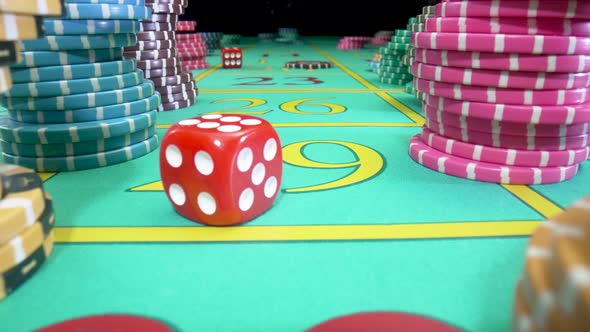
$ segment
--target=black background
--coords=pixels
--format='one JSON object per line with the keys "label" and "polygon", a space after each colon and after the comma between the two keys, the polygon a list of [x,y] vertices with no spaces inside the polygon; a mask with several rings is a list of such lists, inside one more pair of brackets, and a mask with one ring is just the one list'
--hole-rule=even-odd
{"label": "black background", "polygon": [[259,33],[264,32],[276,33],[279,27],[290,27],[297,28],[300,35],[349,36],[371,36],[380,30],[386,30],[405,29],[408,19],[421,13],[424,6],[433,4],[440,1],[432,0],[391,0],[387,1],[379,0],[368,1],[348,0],[333,1],[311,0],[255,0],[233,1],[213,0],[201,1],[189,0],[189,5],[181,20],[197,20],[197,32],[217,31],[229,34],[240,34],[244,36],[255,36]]}

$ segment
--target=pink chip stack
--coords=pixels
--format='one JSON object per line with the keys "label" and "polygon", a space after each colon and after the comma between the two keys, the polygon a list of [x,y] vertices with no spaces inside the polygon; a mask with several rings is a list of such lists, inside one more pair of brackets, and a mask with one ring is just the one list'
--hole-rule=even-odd
{"label": "pink chip stack", "polygon": [[581,165],[589,156],[590,96],[590,0],[450,0],[437,4],[435,17],[426,19],[424,32],[412,33],[415,61],[412,67],[415,89],[424,94],[423,107],[426,123],[421,133],[412,138],[409,145],[409,153],[412,159],[426,167],[449,175],[479,181],[509,184],[542,184],[562,182],[575,176]]}
{"label": "pink chip stack", "polygon": [[371,37],[353,36],[349,36],[347,37],[343,37],[339,42],[336,47],[337,49],[346,50],[357,49],[361,49],[368,43],[373,39]]}
{"label": "pink chip stack", "polygon": [[[179,21],[176,26],[178,54],[181,60],[183,70],[207,69],[210,65],[206,60],[207,52],[207,48],[205,43],[199,33],[195,33],[197,21]],[[185,33],[177,33],[179,32],[187,32]]]}

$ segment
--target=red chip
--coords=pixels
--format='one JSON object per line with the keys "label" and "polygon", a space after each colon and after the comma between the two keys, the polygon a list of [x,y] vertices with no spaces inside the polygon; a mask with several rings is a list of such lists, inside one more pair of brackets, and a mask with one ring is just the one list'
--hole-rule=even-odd
{"label": "red chip", "polygon": [[135,331],[148,332],[175,332],[171,327],[159,321],[149,318],[140,316],[119,314],[109,314],[105,315],[100,315],[81,317],[57,323],[53,325],[44,327],[33,332],[123,332]]}
{"label": "red chip", "polygon": [[343,316],[328,320],[317,325],[305,332],[411,332],[462,332],[457,328],[435,320],[430,318],[413,314],[397,312],[368,312],[366,313],[359,313]]}

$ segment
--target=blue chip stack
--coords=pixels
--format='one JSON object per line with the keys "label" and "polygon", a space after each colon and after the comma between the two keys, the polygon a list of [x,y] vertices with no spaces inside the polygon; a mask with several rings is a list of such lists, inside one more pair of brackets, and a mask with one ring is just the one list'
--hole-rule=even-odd
{"label": "blue chip stack", "polygon": [[0,96],[0,104],[8,109],[7,114],[0,115],[0,149],[5,162],[19,165],[43,172],[75,171],[106,166],[124,162],[140,157],[156,149],[159,143],[155,130],[157,110],[161,103],[160,95],[155,91],[153,82],[145,79],[135,60],[123,58],[122,47],[135,45],[141,20],[150,20],[152,13],[142,0],[65,0],[65,14],[61,18],[44,20],[45,38],[19,42],[21,61],[11,66],[12,88]]}
{"label": "blue chip stack", "polygon": [[377,73],[378,73],[379,69],[380,63],[379,61],[371,60],[367,63],[369,64],[369,68],[372,72]]}

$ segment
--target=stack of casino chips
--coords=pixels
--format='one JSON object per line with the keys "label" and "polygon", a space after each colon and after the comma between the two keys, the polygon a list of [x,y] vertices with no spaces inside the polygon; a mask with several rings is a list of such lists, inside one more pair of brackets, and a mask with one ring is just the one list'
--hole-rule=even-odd
{"label": "stack of casino chips", "polygon": [[[425,28],[425,23],[426,19],[434,16],[436,6],[424,6],[423,9],[422,14],[416,17],[416,22],[408,25],[408,29],[413,33],[419,32],[423,32]],[[414,62],[415,58],[415,48],[412,44],[405,55],[402,60],[404,66],[407,66],[410,72]],[[407,93],[414,94],[419,100],[423,100],[423,96],[422,92],[415,90],[414,87],[413,80],[405,84],[405,89]]]}
{"label": "stack of casino chips", "polygon": [[258,36],[259,41],[266,43],[272,42],[274,39],[275,35],[274,33],[270,33],[266,32],[268,33],[259,33]]}
{"label": "stack of casino chips", "polygon": [[179,16],[185,13],[189,0],[145,0],[145,4],[153,13],[150,20],[141,22],[141,32],[137,32],[137,43],[124,48],[123,57],[136,60],[138,68],[143,70],[145,79],[152,81],[161,98],[161,104],[158,111],[170,111],[188,107],[194,104],[197,94],[191,72],[182,69],[175,31]]}
{"label": "stack of casino chips", "polygon": [[541,223],[535,230],[529,240],[526,250],[524,268],[516,287],[513,309],[513,331],[588,331],[590,327],[590,318],[588,314],[590,299],[590,235],[590,195],[579,200],[560,213]]}
{"label": "stack of casino chips", "polygon": [[299,34],[297,29],[295,28],[279,28],[278,31],[278,36],[275,40],[276,42],[287,43],[293,43],[299,40]]}
{"label": "stack of casino chips", "polygon": [[409,19],[407,29],[403,30],[401,29],[395,30],[388,43],[379,49],[381,56],[380,64],[378,74],[380,82],[392,85],[404,85],[411,81],[412,79],[409,68],[404,64],[403,59],[411,45],[411,37],[410,26],[416,23],[417,19],[413,17]]}
{"label": "stack of casino chips", "polygon": [[0,2],[0,24],[3,28],[0,31],[0,93],[4,92],[10,89],[12,85],[12,81],[9,68],[10,63],[11,64],[22,60],[18,49],[18,40],[27,40],[40,38],[44,36],[44,30],[42,21],[43,17],[59,16],[63,15],[63,0],[41,0],[33,3],[18,1],[4,1]]}
{"label": "stack of casino chips", "polygon": [[238,34],[224,34],[222,38],[221,43],[223,47],[230,47],[235,46],[240,44],[242,36]]}
{"label": "stack of casino chips", "polygon": [[371,37],[359,36],[346,36],[342,38],[341,38],[338,43],[336,47],[337,49],[344,50],[361,49],[365,47],[372,39]]}
{"label": "stack of casino chips", "polygon": [[216,50],[220,50],[222,48],[222,44],[221,41],[223,37],[223,33],[221,32],[202,32],[198,34],[200,34],[201,38],[205,43],[207,50],[208,54],[213,54]]}
{"label": "stack of casino chips", "polygon": [[548,0],[479,0],[462,2],[452,1],[437,4],[435,17],[425,20],[425,31],[413,34],[412,43],[417,49],[412,70],[415,88],[424,93],[423,106],[426,122],[422,132],[411,139],[409,153],[414,160],[427,167],[446,174],[478,181],[509,184],[541,184],[561,182],[576,176],[580,163],[587,159],[589,151],[590,99],[590,2],[579,0],[562,1]]}
{"label": "stack of casino chips", "polygon": [[372,72],[377,73],[378,73],[380,65],[380,61],[382,56],[380,53],[376,53],[373,57],[369,62],[369,68]]}
{"label": "stack of casino chips", "polygon": [[12,88],[0,97],[0,104],[7,108],[7,114],[0,115],[0,145],[4,161],[45,172],[72,171],[95,168],[121,163],[143,156],[156,149],[159,143],[155,130],[156,112],[161,100],[152,82],[144,80],[142,72],[136,68],[136,60],[123,60],[121,48],[135,44],[141,21],[150,17],[152,11],[144,6],[143,0],[126,0],[124,4],[104,4],[115,0],[101,0],[101,4],[97,4],[97,0],[66,0],[64,15],[59,18],[43,20],[46,37],[19,42],[22,60],[11,66]]}
{"label": "stack of casino chips", "polygon": [[207,48],[200,34],[195,32],[197,21],[180,21],[176,24],[178,56],[181,60],[183,70],[188,71],[207,68],[211,65],[206,61],[207,53]]}
{"label": "stack of casino chips", "polygon": [[54,241],[54,232],[55,216],[51,196],[43,189],[43,182],[39,175],[31,169],[12,164],[0,163],[0,301],[25,284],[42,266],[51,253]]}
{"label": "stack of casino chips", "polygon": [[394,35],[394,31],[378,31],[373,37],[371,40],[371,44],[375,47],[378,47],[382,45],[386,44],[390,41],[392,36]]}

